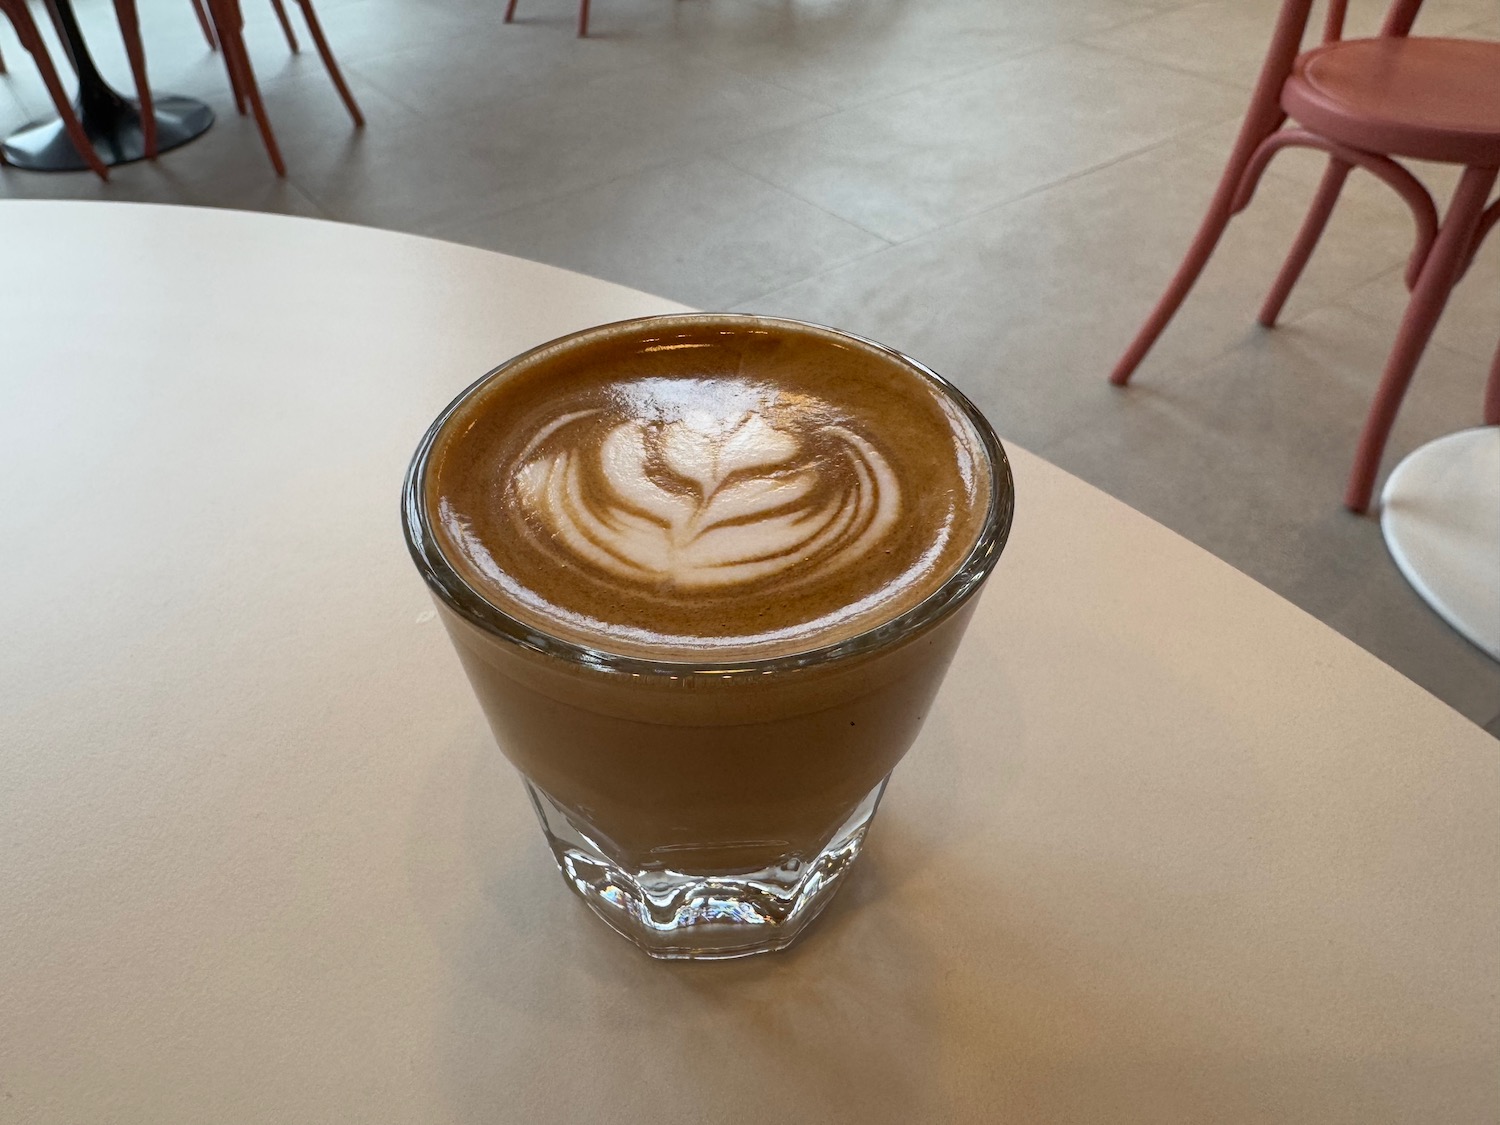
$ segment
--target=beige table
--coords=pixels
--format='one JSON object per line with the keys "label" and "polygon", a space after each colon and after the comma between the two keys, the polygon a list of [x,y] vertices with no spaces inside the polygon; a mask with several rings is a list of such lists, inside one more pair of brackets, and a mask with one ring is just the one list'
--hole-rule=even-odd
{"label": "beige table", "polygon": [[672,307],[629,290],[486,252],[339,225],[228,213],[128,206],[0,203],[0,528],[0,1121],[32,1123],[861,1122],[1496,1122],[1500,1112],[1500,752],[1476,727],[1287,603],[1140,515],[1016,448],[1016,529],[933,718],[892,784],[861,870],[804,943],[787,954],[728,964],[654,964],[607,930],[563,889],[515,777],[494,748],[400,539],[396,499],[408,455],[432,415],[493,361],[576,326]]}

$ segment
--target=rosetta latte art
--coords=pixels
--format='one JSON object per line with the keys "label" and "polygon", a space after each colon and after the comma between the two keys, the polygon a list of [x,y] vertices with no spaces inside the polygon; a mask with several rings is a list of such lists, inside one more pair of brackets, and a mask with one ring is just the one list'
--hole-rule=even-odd
{"label": "rosetta latte art", "polygon": [[557,419],[531,441],[513,480],[530,528],[573,562],[628,580],[699,590],[783,577],[794,583],[828,577],[878,548],[901,514],[901,494],[889,463],[869,441],[844,426],[826,425],[804,435],[778,429],[756,411],[735,417],[689,412],[671,421],[619,420],[602,410],[584,410]]}

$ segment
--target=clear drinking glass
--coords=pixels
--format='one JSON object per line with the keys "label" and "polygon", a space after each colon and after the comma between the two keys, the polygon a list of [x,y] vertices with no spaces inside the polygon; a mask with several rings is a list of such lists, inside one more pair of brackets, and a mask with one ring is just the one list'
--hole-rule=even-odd
{"label": "clear drinking glass", "polygon": [[[724,959],[783,948],[823,909],[858,856],[891,772],[916,738],[985,581],[1003,549],[1013,513],[1013,483],[1004,450],[983,415],[954,387],[916,362],[871,342],[833,333],[883,355],[939,389],[975,430],[990,465],[990,507],[968,556],[943,584],[912,609],[838,643],[772,659],[690,663],[613,654],[553,636],[504,612],[473,589],[442,551],[428,508],[426,476],[434,443],[467,400],[527,356],[515,357],[463,392],[434,422],[415,453],[404,487],[403,515],[408,548],[428,585],[501,749],[519,771],[564,879],[605,922],[653,957]],[[722,323],[815,328],[767,318],[725,316]],[[547,346],[583,342],[621,326],[601,326]]]}

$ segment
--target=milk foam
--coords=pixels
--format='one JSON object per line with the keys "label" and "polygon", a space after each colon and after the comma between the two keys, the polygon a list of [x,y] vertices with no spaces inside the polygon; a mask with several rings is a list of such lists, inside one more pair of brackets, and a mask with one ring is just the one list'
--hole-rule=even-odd
{"label": "milk foam", "polygon": [[895,619],[938,589],[968,556],[989,507],[991,482],[979,433],[942,389],[899,357],[827,330],[750,318],[708,315],[608,325],[520,358],[461,402],[434,442],[426,496],[444,552],[476,593],[528,627],[602,652],[670,659],[759,657],[813,650]]}
{"label": "milk foam", "polygon": [[515,494],[530,516],[529,525],[575,557],[576,563],[596,568],[623,582],[670,583],[682,589],[704,589],[769,578],[797,567],[799,582],[822,581],[876,549],[901,515],[900,489],[890,465],[871,442],[841,425],[821,429],[820,450],[754,411],[731,417],[697,408],[670,422],[603,419],[604,410],[572,412],[537,437],[515,476]]}

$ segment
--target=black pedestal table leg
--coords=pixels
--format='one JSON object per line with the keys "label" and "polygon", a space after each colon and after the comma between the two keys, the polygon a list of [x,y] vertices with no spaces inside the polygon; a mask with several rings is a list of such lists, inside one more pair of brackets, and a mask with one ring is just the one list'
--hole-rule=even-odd
{"label": "black pedestal table leg", "polygon": [[[138,104],[114,91],[99,73],[89,53],[69,0],[55,0],[57,15],[80,82],[74,105],[85,131],[103,161],[112,166],[143,159],[145,147]],[[9,137],[0,146],[5,162],[19,168],[44,171],[76,171],[88,168],[58,121],[54,120],[26,126]],[[154,99],[158,153],[183,145],[206,131],[214,121],[212,110],[200,100],[166,94]]]}

